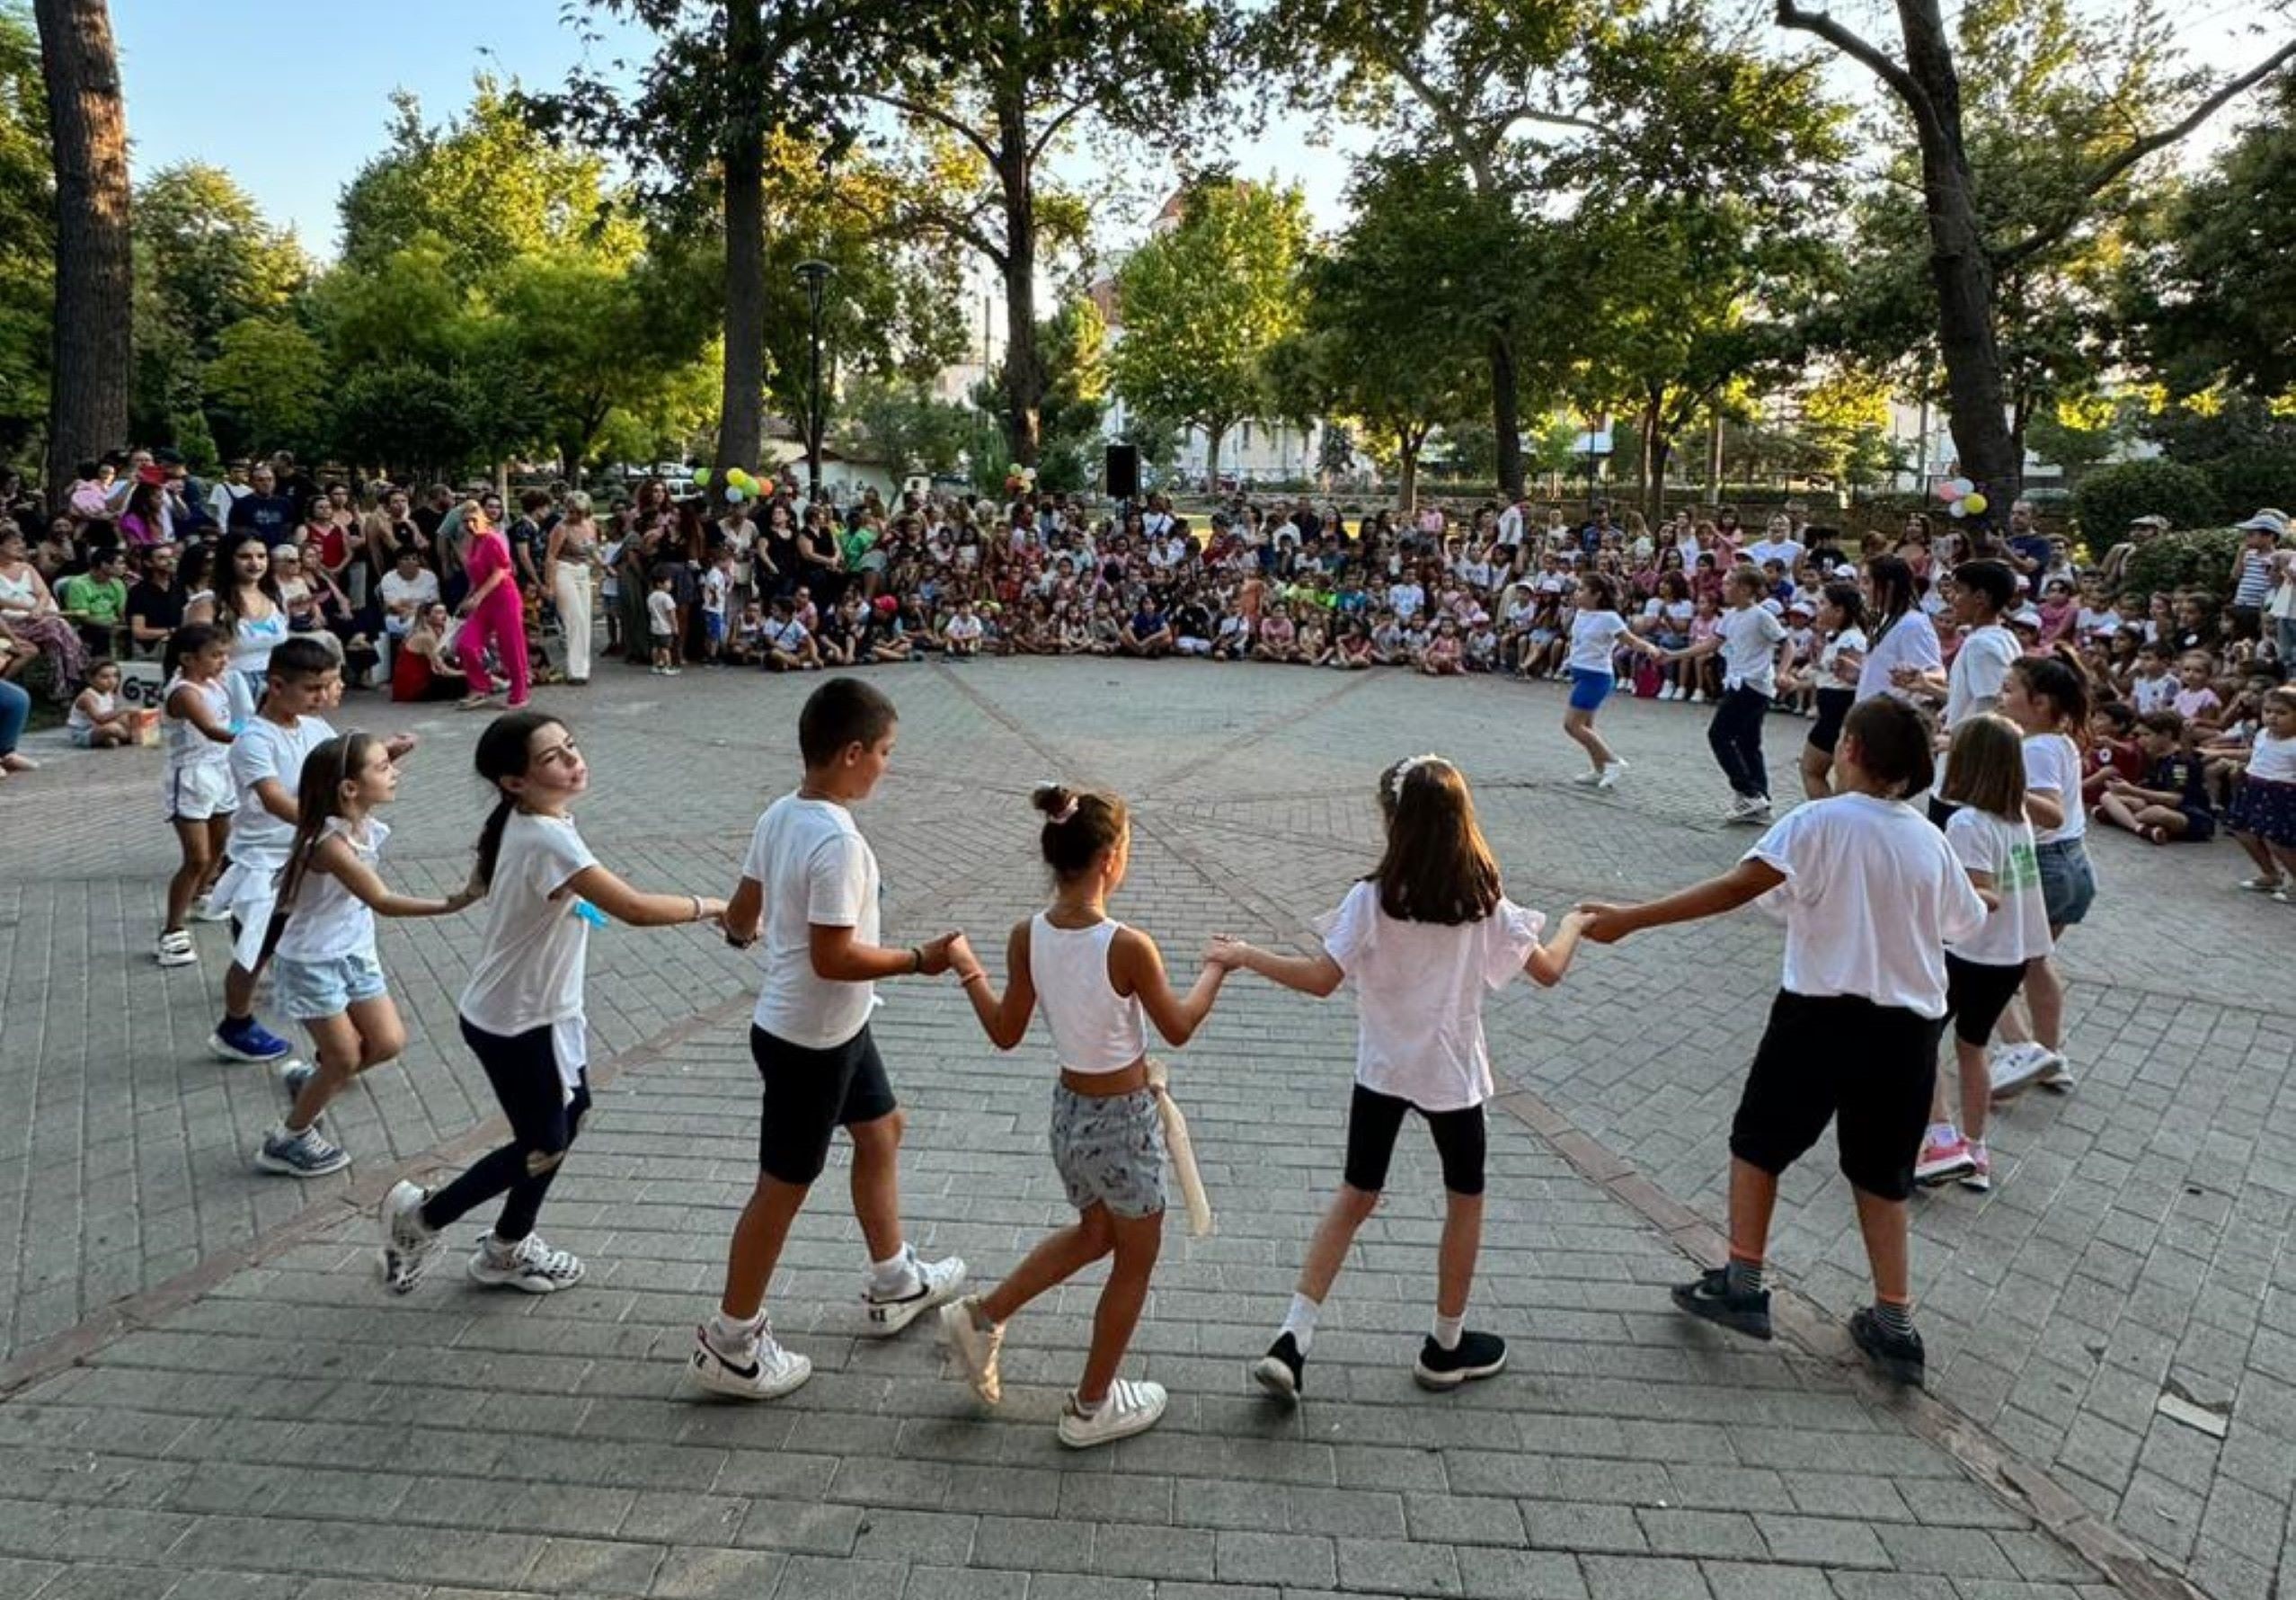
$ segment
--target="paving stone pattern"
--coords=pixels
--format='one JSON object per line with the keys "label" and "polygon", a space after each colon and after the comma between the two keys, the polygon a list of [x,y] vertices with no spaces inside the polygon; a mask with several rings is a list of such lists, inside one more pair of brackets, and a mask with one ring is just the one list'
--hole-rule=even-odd
{"label": "paving stone pattern", "polygon": [[[1006,1406],[981,1418],[922,1329],[890,1345],[855,1338],[859,1244],[833,1168],[773,1290],[776,1322],[820,1374],[789,1401],[751,1409],[687,1399],[678,1369],[754,1166],[755,1080],[741,1041],[752,961],[695,930],[603,933],[591,945],[594,1051],[623,1061],[553,1196],[545,1229],[591,1263],[582,1289],[543,1301],[478,1293],[448,1270],[403,1301],[377,1285],[362,1198],[494,1115],[451,1018],[473,921],[389,926],[383,950],[414,1043],[338,1108],[350,1171],[306,1186],[250,1174],[245,1158],[280,1103],[260,1072],[204,1059],[223,961],[217,930],[201,930],[202,967],[162,973],[146,958],[172,850],[156,821],[156,758],[45,751],[56,770],[0,788],[0,1082],[20,1112],[0,1156],[5,1352],[20,1356],[204,1263],[212,1280],[0,1404],[0,1596],[979,1596],[1187,1600],[1349,1593],[1486,1596],[2052,1596],[2105,1592],[2093,1571],[1826,1357],[1686,1327],[1663,1303],[1682,1257],[1519,1120],[1494,1118],[1492,1206],[1475,1318],[1513,1338],[1510,1374],[1450,1398],[1420,1394],[1405,1369],[1429,1314],[1441,1199],[1431,1151],[1410,1147],[1330,1306],[1300,1412],[1272,1411],[1246,1388],[1340,1159],[1352,1013],[1239,979],[1175,1072],[1221,1225],[1203,1241],[1172,1229],[1131,1368],[1175,1391],[1165,1426],[1104,1453],[1062,1453],[1050,1427],[1086,1338],[1096,1274],[1030,1308],[1007,1343]],[[2289,1019],[2263,982],[2291,930],[2286,910],[2233,894],[2230,854],[2106,842],[2097,916],[2069,942],[2079,1091],[2020,1102],[1999,1124],[2001,1189],[1925,1203],[1917,1264],[1937,1393],[2211,1595],[2265,1596],[2296,1575],[2287,1516],[2296,1464]],[[1618,705],[1605,718],[1635,769],[1613,796],[1575,790],[1553,689],[1175,664],[985,662],[882,673],[904,711],[892,778],[862,818],[879,850],[896,936],[962,922],[991,956],[1040,890],[1024,792],[1041,775],[1112,783],[1138,807],[1134,878],[1119,905],[1184,964],[1215,929],[1296,940],[1377,850],[1370,783],[1384,760],[1432,746],[1466,764],[1515,898],[1554,912],[1577,897],[1643,893],[1715,870],[1737,852],[1692,707]],[[1505,991],[1488,1012],[1502,1070],[1678,1200],[1716,1218],[1727,1116],[1776,973],[1776,930],[1754,916],[1589,953],[1561,989]],[[722,893],[760,804],[792,778],[794,711],[810,682],[692,673],[672,687],[616,672],[544,701],[572,717],[597,775],[580,819],[604,860],[642,884]],[[992,1279],[1067,1211],[1043,1146],[1048,1053],[989,1052],[953,987],[894,984],[878,1029],[913,1119],[903,1188],[913,1236]],[[466,769],[473,718],[427,719],[385,867],[411,889],[457,882],[484,798]],[[1840,1182],[1814,1163],[1788,1182],[1777,1251],[1789,1281],[1837,1314],[1859,1299],[1858,1250]],[[2154,1414],[2167,1383],[2230,1417],[2221,1443]],[[1802,729],[1783,717],[1769,731],[1781,790]],[[405,722],[355,701],[337,721]]]}

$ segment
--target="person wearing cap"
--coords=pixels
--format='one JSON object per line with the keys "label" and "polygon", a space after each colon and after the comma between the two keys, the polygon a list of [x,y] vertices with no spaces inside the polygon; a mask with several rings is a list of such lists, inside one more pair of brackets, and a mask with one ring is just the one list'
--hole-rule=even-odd
{"label": "person wearing cap", "polygon": [[2167,517],[2155,514],[2143,514],[2132,519],[2129,526],[2127,538],[2111,548],[2099,564],[2099,572],[2108,583],[2117,584],[2126,563],[2137,548],[2168,529],[2171,524]]}
{"label": "person wearing cap", "polygon": [[2236,526],[2244,537],[2242,547],[2234,558],[2230,576],[2231,598],[2227,610],[2238,637],[2256,637],[2260,632],[2264,608],[2272,596],[2277,576],[2274,558],[2275,548],[2289,531],[2286,513],[2267,507]]}

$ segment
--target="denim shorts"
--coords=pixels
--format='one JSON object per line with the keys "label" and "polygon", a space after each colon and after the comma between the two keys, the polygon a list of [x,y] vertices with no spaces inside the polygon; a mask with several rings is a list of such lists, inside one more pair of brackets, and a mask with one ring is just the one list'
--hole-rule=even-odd
{"label": "denim shorts", "polygon": [[1099,1203],[1118,1217],[1130,1219],[1155,1215],[1165,1208],[1164,1167],[1166,1155],[1161,1117],[1154,1095],[1147,1089],[1109,1097],[1081,1096],[1065,1085],[1055,1085],[1050,1125],[1050,1148],[1070,1204],[1080,1213]]}
{"label": "denim shorts", "polygon": [[347,956],[314,961],[299,960],[274,954],[271,963],[275,1000],[280,1010],[293,1020],[306,1022],[343,1014],[352,1003],[380,998],[387,991],[385,977],[373,952],[355,952]]}
{"label": "denim shorts", "polygon": [[2081,839],[2072,839],[2040,844],[2035,852],[2047,920],[2052,928],[2063,928],[2082,922],[2097,894],[2095,872]]}

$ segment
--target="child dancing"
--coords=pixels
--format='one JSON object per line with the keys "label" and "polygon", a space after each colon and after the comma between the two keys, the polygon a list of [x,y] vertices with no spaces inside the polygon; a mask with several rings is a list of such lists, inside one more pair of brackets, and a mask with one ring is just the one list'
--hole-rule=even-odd
{"label": "child dancing", "polygon": [[765,974],[749,1038],[763,1086],[758,1178],[732,1235],[720,1309],[699,1327],[687,1370],[696,1385],[739,1398],[768,1400],[793,1391],[811,1377],[811,1359],[780,1346],[762,1309],[766,1291],[797,1215],[825,1166],[835,1131],[843,1126],[853,1141],[851,1197],[871,1262],[863,1296],[866,1337],[891,1337],[962,1292],[967,1269],[960,1258],[925,1262],[904,1240],[900,1216],[897,1161],[904,1121],[868,1025],[878,979],[948,972],[955,932],[906,949],[880,945],[879,868],[848,808],[870,796],[891,760],[898,722],[891,700],[862,680],[840,676],[825,681],[805,702],[798,727],[804,772],[797,790],[773,802],[758,822],[725,921],[726,937],[741,945],[765,937]]}
{"label": "child dancing", "polygon": [[1441,1160],[1446,1197],[1433,1323],[1413,1367],[1422,1386],[1441,1391],[1495,1374],[1506,1364],[1504,1338],[1465,1326],[1482,1228],[1486,1102],[1494,1091],[1481,1015],[1484,996],[1522,973],[1550,987],[1567,971],[1585,919],[1566,915],[1553,942],[1539,944],[1544,918],[1505,899],[1464,777],[1449,761],[1430,753],[1402,761],[1383,773],[1378,792],[1387,834],[1381,861],[1319,925],[1324,948],[1313,956],[1281,956],[1226,938],[1214,940],[1212,959],[1321,998],[1352,979],[1358,1000],[1358,1051],[1343,1181],[1316,1230],[1278,1335],[1250,1373],[1267,1391],[1290,1403],[1299,1399],[1319,1314],[1357,1232],[1378,1204],[1402,1123],[1414,1112],[1427,1123]]}
{"label": "child dancing", "polygon": [[1131,838],[1125,804],[1115,796],[1048,785],[1035,790],[1032,804],[1045,815],[1039,847],[1057,882],[1050,906],[1012,929],[1007,946],[1007,986],[999,997],[962,938],[951,952],[977,1016],[996,1048],[1014,1049],[1040,1007],[1060,1062],[1050,1125],[1053,1159],[1078,1221],[1042,1240],[996,1290],[943,1307],[941,1324],[977,1395],[992,1406],[1001,1398],[998,1351],[1008,1321],[1021,1308],[1105,1256],[1114,1260],[1100,1296],[1083,1375],[1061,1410],[1057,1437],[1074,1449],[1106,1443],[1150,1428],[1165,1411],[1167,1394],[1159,1383],[1115,1377],[1140,1315],[1160,1247],[1165,1204],[1165,1148],[1156,1093],[1149,1088],[1144,1018],[1175,1047],[1186,1044],[1210,1009],[1226,970],[1208,962],[1184,998],[1172,991],[1158,947],[1147,934],[1110,919],[1105,906],[1127,877]]}
{"label": "child dancing", "polygon": [[1924,1348],[1912,1323],[1906,1204],[1930,1106],[1948,993],[1944,946],[1976,936],[1987,911],[1943,834],[1905,801],[1928,790],[1935,776],[1928,731],[1918,712],[1892,697],[1862,701],[1848,713],[1836,752],[1836,796],[1804,804],[1770,827],[1729,873],[1653,902],[1634,906],[1591,905],[1586,937],[1607,945],[1639,930],[1727,912],[1760,897],[1786,919],[1784,974],[1731,1130],[1729,1262],[1672,1291],[1685,1311],[1760,1339],[1772,1337],[1765,1257],[1779,1177],[1837,1120],[1840,1165],[1852,1187],[1876,1301],[1849,1319],[1854,1342],[1890,1377],[1917,1386],[1924,1380]]}

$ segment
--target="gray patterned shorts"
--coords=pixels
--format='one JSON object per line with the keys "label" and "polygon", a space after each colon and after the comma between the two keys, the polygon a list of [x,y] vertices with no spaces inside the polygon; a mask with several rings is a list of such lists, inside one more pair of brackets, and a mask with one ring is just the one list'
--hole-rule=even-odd
{"label": "gray patterned shorts", "polygon": [[1080,1213],[1095,1204],[1104,1204],[1112,1214],[1130,1219],[1153,1215],[1165,1209],[1164,1168],[1166,1153],[1161,1120],[1154,1095],[1146,1088],[1130,1094],[1107,1097],[1081,1096],[1061,1083],[1055,1085],[1050,1123],[1050,1148],[1070,1202]]}

